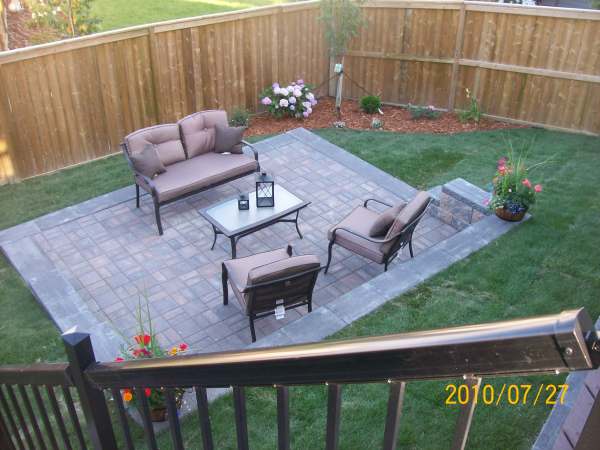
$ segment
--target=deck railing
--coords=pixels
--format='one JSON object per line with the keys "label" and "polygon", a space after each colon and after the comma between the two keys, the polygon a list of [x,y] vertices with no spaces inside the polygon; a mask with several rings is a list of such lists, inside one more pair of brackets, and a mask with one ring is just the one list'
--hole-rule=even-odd
{"label": "deck railing", "polygon": [[[468,385],[480,385],[482,377],[570,372],[597,368],[600,364],[600,337],[585,309],[580,309],[542,317],[401,334],[269,348],[113,363],[96,363],[89,335],[75,332],[63,336],[69,364],[38,364],[0,367],[0,449],[47,448],[74,448],[69,434],[74,435],[81,449],[86,446],[77,410],[83,411],[89,440],[96,449],[117,449],[114,428],[105,394],[112,396],[117,412],[115,421],[122,430],[127,448],[134,449],[129,417],[121,399],[120,389],[135,388],[148,449],[157,449],[157,443],[144,388],[165,388],[170,432],[174,449],[182,449],[184,442],[175,400],[174,388],[194,389],[204,449],[214,449],[206,388],[232,387],[238,449],[249,449],[245,387],[273,386],[277,393],[278,449],[290,449],[289,386],[323,384],[328,386],[325,449],[338,449],[343,385],[369,383],[389,383],[389,397],[382,448],[393,450],[396,446],[406,382],[463,377]],[[452,448],[461,449],[466,445],[476,401],[471,401],[462,407],[457,419]],[[55,391],[58,387],[70,420],[66,425]],[[78,404],[73,401],[71,390],[77,390]],[[46,391],[46,401],[42,397],[42,390]],[[31,395],[38,411],[33,408]]]}

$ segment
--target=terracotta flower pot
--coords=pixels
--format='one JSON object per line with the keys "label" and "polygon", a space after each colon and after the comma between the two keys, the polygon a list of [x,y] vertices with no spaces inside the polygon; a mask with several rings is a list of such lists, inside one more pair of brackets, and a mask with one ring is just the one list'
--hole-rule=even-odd
{"label": "terracotta flower pot", "polygon": [[496,216],[506,221],[515,222],[521,221],[524,217],[527,211],[527,208],[515,213],[503,207],[501,208],[496,208],[495,211]]}
{"label": "terracotta flower pot", "polygon": [[150,415],[152,422],[163,422],[166,420],[166,416],[167,412],[166,408],[153,408],[151,409],[150,410]]}

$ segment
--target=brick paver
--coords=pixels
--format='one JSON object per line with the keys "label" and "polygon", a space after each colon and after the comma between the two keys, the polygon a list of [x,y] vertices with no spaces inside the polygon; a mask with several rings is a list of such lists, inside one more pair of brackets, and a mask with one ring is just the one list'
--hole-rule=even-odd
{"label": "brick paver", "polygon": [[[32,238],[77,291],[100,321],[109,322],[125,336],[133,335],[135,328],[135,310],[141,297],[148,299],[155,329],[164,346],[186,341],[195,351],[205,352],[239,348],[251,343],[248,321],[231,294],[229,306],[222,305],[220,263],[230,255],[229,241],[220,235],[214,250],[210,250],[213,229],[196,211],[215,202],[253,188],[253,178],[249,176],[169,205],[162,209],[164,236],[157,235],[151,199],[145,195],[138,210],[134,201],[125,202],[37,233]],[[275,176],[276,182],[312,204],[300,213],[300,226],[305,238],[300,240],[292,224],[278,224],[243,238],[238,243],[238,257],[293,244],[295,254],[316,253],[325,265],[327,252],[327,230],[367,198],[375,197],[391,203],[402,197],[400,187],[397,193],[387,182],[385,188],[370,174],[364,174],[299,140],[290,139],[277,145],[264,146],[260,154],[261,166]],[[383,268],[336,245],[330,273],[319,276],[314,297],[315,308],[324,305],[381,273]],[[455,229],[432,216],[425,216],[415,233],[414,248],[417,253],[456,233]],[[256,321],[257,337],[263,337],[306,314],[305,307],[288,312],[282,321],[271,317]],[[407,249],[393,264],[400,264],[409,257]]]}

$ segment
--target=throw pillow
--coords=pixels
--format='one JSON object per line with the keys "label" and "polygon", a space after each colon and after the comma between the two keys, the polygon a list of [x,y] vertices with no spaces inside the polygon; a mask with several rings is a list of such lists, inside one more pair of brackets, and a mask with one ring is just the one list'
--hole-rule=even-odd
{"label": "throw pillow", "polygon": [[136,171],[152,179],[157,175],[166,172],[166,170],[158,155],[155,145],[150,144],[146,144],[141,152],[135,153],[130,155],[130,159]]}
{"label": "throw pillow", "polygon": [[228,127],[217,124],[215,127],[215,152],[219,153],[228,152],[242,154],[242,137],[246,127]]}
{"label": "throw pillow", "polygon": [[406,202],[401,201],[386,210],[380,214],[378,218],[374,221],[369,230],[369,236],[371,237],[384,236],[388,231],[390,227],[401,210],[406,206]]}

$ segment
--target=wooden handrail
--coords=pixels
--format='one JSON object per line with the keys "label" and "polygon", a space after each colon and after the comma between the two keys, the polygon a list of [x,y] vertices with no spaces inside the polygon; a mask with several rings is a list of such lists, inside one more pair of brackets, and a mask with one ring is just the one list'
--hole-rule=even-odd
{"label": "wooden handrail", "polygon": [[72,386],[73,384],[69,371],[69,364],[65,363],[36,363],[25,365],[8,365],[0,366],[0,384],[31,385],[55,385]]}

